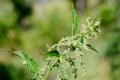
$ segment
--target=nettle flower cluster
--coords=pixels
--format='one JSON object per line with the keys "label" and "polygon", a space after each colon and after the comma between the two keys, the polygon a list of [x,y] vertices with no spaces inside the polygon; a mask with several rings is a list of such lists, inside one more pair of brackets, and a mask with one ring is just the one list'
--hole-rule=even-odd
{"label": "nettle flower cluster", "polygon": [[[86,67],[84,62],[83,59],[84,54],[82,50],[87,48],[92,50],[96,52],[99,52],[87,42],[93,38],[97,38],[97,33],[101,32],[100,31],[99,29],[100,23],[100,19],[88,17],[86,20],[86,23],[81,25],[78,30],[77,25],[77,15],[75,10],[73,6],[73,20],[72,35],[63,38],[56,44],[51,47],[49,47],[48,52],[47,52],[41,55],[48,57],[46,59],[46,63],[43,68],[39,69],[38,64],[30,57],[25,53],[22,51],[13,51],[0,48],[1,51],[6,51],[12,54],[18,55],[23,61],[23,63],[27,68],[28,70],[34,74],[34,78],[30,79],[33,80],[47,80],[47,79],[49,75],[52,70],[56,70],[57,75],[56,80],[74,80],[78,78],[78,74],[81,68],[82,68],[83,74],[82,72],[82,76],[84,76],[86,71]],[[72,75],[70,77],[70,71]],[[79,33],[78,31],[79,29]],[[68,70],[69,68],[69,72]]]}
{"label": "nettle flower cluster", "polygon": [[[86,71],[86,67],[84,61],[83,63],[83,58],[84,54],[81,50],[86,48],[94,50],[95,52],[99,52],[96,49],[89,44],[88,45],[88,41],[92,38],[96,38],[97,36],[96,34],[100,32],[99,28],[100,24],[100,19],[93,19],[89,17],[86,20],[87,24],[81,25],[82,26],[78,29],[80,30],[79,33],[76,33],[77,29],[77,25],[78,24],[74,23],[72,24],[76,26],[73,26],[73,32],[71,36],[67,36],[67,37],[61,39],[59,42],[48,49],[48,52],[44,53],[43,55],[48,57],[47,60],[47,62],[45,66],[43,67],[45,68],[40,69],[39,74],[38,72],[39,76],[38,78],[41,80],[46,80],[48,76],[52,69],[53,71],[54,67],[57,72],[57,76],[56,80],[66,80],[77,79],[79,68],[80,70],[80,67],[81,66],[83,71],[82,76],[84,76]],[[67,72],[67,69],[69,69],[73,75],[74,76],[69,76]],[[76,63],[80,63],[80,65],[80,66],[78,66],[77,67],[78,64]],[[75,17],[75,13],[74,16],[72,17]],[[74,22],[74,20],[72,21]]]}

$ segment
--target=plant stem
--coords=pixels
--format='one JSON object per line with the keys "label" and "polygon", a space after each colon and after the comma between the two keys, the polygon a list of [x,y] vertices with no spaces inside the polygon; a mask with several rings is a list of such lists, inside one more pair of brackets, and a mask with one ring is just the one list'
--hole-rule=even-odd
{"label": "plant stem", "polygon": [[44,80],[46,80],[48,76],[52,69],[51,67],[46,73],[43,79]]}
{"label": "plant stem", "polygon": [[53,67],[59,60],[59,59],[53,64],[52,68],[51,66],[49,69],[46,73],[43,79],[44,80],[46,80],[49,74],[52,70],[54,67]]}

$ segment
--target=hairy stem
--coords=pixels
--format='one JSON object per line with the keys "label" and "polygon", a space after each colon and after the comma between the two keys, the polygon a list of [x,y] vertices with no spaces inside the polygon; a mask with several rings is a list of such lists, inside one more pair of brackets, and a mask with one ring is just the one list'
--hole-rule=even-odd
{"label": "hairy stem", "polygon": [[49,74],[53,68],[50,68],[46,73],[43,79],[43,80],[47,80]]}

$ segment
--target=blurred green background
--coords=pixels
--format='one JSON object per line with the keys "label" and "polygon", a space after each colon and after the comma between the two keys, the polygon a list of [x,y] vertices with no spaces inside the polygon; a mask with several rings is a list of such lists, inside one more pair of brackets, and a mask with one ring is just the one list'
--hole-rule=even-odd
{"label": "blurred green background", "polygon": [[[0,0],[0,48],[2,48],[14,50],[21,50],[25,52],[29,55],[34,59],[35,59],[40,66],[40,67],[43,66],[44,62],[44,58],[40,56],[40,53],[44,53],[47,49],[46,45],[49,44],[50,46],[58,42],[59,39],[68,35],[71,35],[72,15],[71,2],[73,2],[76,9],[77,9],[78,19],[78,24],[79,28],[80,26],[84,21],[85,23],[85,18],[90,17],[88,16],[95,17],[102,17],[101,22],[101,32],[98,39],[94,41],[94,40],[90,41],[102,55],[96,54],[92,51],[85,52],[84,61],[86,64],[87,74],[83,77],[81,76],[81,72],[78,80],[120,80],[120,0]],[[28,80],[31,78],[32,74],[22,65],[21,60],[17,57],[13,55],[11,55],[5,52],[0,51],[0,80]],[[54,72],[53,74],[49,76],[48,80],[54,80]]]}

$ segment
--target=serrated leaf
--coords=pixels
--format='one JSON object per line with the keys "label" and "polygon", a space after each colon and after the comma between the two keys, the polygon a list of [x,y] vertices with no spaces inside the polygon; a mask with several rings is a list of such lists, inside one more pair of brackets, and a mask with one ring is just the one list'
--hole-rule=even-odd
{"label": "serrated leaf", "polygon": [[44,55],[42,56],[53,57],[60,57],[60,53],[56,50],[52,50],[54,51],[49,51],[41,55]]}
{"label": "serrated leaf", "polygon": [[18,56],[23,60],[23,64],[25,64],[29,71],[33,72],[31,73],[36,73],[38,70],[38,66],[36,62],[26,54],[24,52],[20,51],[13,51],[6,49],[4,49],[0,48],[1,51],[5,51],[9,53],[14,54]]}
{"label": "serrated leaf", "polygon": [[99,53],[94,47],[89,44],[85,45],[90,49],[98,53]]}
{"label": "serrated leaf", "polygon": [[73,22],[72,27],[72,35],[76,35],[75,34],[77,30],[77,14],[75,9],[72,3],[72,18]]}
{"label": "serrated leaf", "polygon": [[29,71],[33,73],[36,73],[38,70],[38,66],[36,62],[26,54],[24,52],[20,51],[12,51],[9,53],[15,54],[22,58],[23,60],[23,64],[25,64]]}

